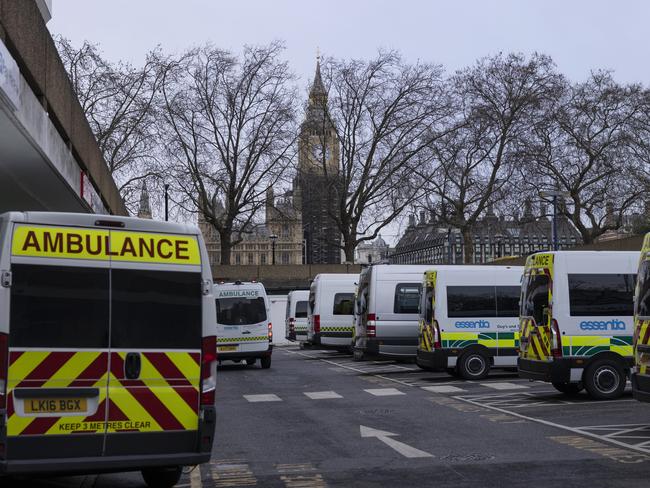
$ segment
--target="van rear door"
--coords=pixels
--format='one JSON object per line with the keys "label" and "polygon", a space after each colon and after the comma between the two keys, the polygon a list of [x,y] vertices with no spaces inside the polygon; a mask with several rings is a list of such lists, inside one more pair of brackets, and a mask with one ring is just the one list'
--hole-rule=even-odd
{"label": "van rear door", "polygon": [[520,309],[520,357],[524,359],[547,361],[551,359],[551,331],[552,309],[553,271],[553,254],[547,253],[540,253],[529,257],[524,271]]}
{"label": "van rear door", "polygon": [[[249,352],[268,348],[269,333],[267,318],[266,301],[259,289],[242,288],[240,289],[221,289],[216,292],[217,323],[219,328],[218,335],[218,352]],[[260,347],[259,342],[263,342],[263,348]]]}
{"label": "van rear door", "polygon": [[[70,259],[61,265],[63,260],[18,256],[12,255],[12,279],[10,305],[9,359],[7,390],[7,458],[24,460],[46,458],[92,457],[102,455],[105,437],[105,420],[107,401],[108,348],[110,307],[109,300],[109,266],[107,261],[84,262]],[[17,232],[14,236],[14,250],[17,239],[24,237],[25,233]]]}

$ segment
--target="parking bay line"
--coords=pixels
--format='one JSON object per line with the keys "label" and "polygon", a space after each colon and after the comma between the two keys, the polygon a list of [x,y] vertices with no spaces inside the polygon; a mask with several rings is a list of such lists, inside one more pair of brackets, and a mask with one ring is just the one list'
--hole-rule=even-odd
{"label": "parking bay line", "polygon": [[[563,430],[595,439],[646,454],[650,453],[650,449],[639,448],[639,447],[621,442],[614,439],[584,431],[580,429],[533,417],[532,417],[508,410],[479,403],[467,399],[460,396],[455,396],[454,399],[479,407],[484,408],[520,418],[529,421]],[[605,402],[599,402],[600,405]]]}

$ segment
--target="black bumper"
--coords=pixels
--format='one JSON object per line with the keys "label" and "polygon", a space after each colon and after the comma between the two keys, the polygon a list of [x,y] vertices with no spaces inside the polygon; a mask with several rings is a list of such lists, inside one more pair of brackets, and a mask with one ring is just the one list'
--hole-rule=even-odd
{"label": "black bumper", "polygon": [[570,382],[571,370],[572,366],[578,368],[584,368],[585,364],[574,364],[574,360],[570,358],[554,358],[550,361],[542,361],[518,358],[518,373],[521,378],[556,383],[566,383]]}
{"label": "black bumper", "polygon": [[239,352],[234,352],[230,353],[224,352],[218,352],[218,356],[217,358],[219,362],[226,360],[244,360],[248,358],[260,358],[272,356],[273,344],[269,344],[268,349],[263,351]]}
{"label": "black bumper", "polygon": [[633,396],[636,400],[643,402],[650,402],[650,376],[635,373],[631,375],[631,379]]}
{"label": "black bumper", "polygon": [[418,348],[416,358],[416,363],[423,368],[435,371],[443,371],[447,369],[448,365],[448,359],[450,355],[449,351],[442,349],[436,349],[432,351],[424,351]]}

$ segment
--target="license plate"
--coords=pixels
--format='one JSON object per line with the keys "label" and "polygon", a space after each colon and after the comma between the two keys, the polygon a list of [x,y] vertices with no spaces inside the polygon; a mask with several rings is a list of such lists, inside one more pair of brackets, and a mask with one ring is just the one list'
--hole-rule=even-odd
{"label": "license plate", "polygon": [[87,411],[87,399],[83,398],[79,399],[61,398],[48,398],[44,399],[24,399],[24,407],[25,413],[37,414],[42,413],[83,413]]}
{"label": "license plate", "polygon": [[237,346],[220,346],[217,348],[218,352],[228,352],[235,351],[237,350]]}

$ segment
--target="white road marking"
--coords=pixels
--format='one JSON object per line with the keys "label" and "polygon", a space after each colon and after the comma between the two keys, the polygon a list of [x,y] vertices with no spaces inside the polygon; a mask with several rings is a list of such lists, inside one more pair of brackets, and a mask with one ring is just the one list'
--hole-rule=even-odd
{"label": "white road marking", "polygon": [[360,434],[362,438],[374,437],[381,441],[405,457],[410,458],[418,458],[433,457],[433,455],[424,451],[423,451],[391,438],[397,434],[360,425]]}
{"label": "white road marking", "polygon": [[371,394],[375,396],[386,396],[405,395],[405,393],[395,388],[381,388],[379,389],[364,389],[366,392]]}
{"label": "white road marking", "polygon": [[[648,449],[643,448],[618,441],[609,437],[591,433],[591,432],[577,428],[571,427],[553,422],[525,415],[508,410],[480,403],[458,396],[453,398],[472,405],[483,408],[503,413],[526,420],[548,426],[571,432],[577,434],[593,438],[646,454],[650,452]],[[606,403],[604,402],[599,402],[599,404]],[[618,400],[613,400],[613,402]]]}
{"label": "white road marking", "polygon": [[283,400],[274,394],[258,394],[254,395],[243,395],[245,399],[249,402],[270,402],[281,401]]}
{"label": "white road marking", "polygon": [[342,396],[337,393],[333,391],[320,391],[318,392],[304,392],[304,394],[311,399],[315,400],[326,399],[333,399],[342,398]]}
{"label": "white road marking", "polygon": [[192,470],[190,474],[190,484],[191,488],[203,488],[201,476],[200,466],[196,465]]}
{"label": "white road marking", "polygon": [[497,390],[505,390],[524,389],[528,389],[528,386],[514,383],[504,382],[486,382],[481,385],[483,386]]}
{"label": "white road marking", "polygon": [[441,385],[437,386],[431,386],[421,387],[421,389],[427,391],[435,393],[449,393],[462,392],[467,390],[450,385]]}

